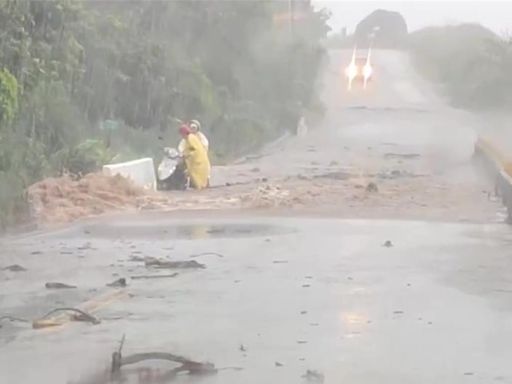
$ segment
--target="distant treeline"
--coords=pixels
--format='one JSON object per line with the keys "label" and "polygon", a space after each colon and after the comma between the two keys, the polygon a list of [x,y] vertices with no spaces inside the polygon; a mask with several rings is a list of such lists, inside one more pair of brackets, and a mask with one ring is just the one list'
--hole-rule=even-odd
{"label": "distant treeline", "polygon": [[409,46],[413,60],[420,72],[431,80],[439,84],[446,95],[454,105],[465,108],[490,109],[508,108],[512,106],[512,43],[508,38],[500,37],[489,30],[477,24],[463,24],[454,26],[431,27],[409,34]]}

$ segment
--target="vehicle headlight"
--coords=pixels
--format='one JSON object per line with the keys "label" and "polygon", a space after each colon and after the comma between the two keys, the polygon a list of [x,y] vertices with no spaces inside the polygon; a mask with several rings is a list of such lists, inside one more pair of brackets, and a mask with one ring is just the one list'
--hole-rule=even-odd
{"label": "vehicle headlight", "polygon": [[373,71],[372,67],[368,64],[366,64],[363,69],[363,74],[365,78],[366,79],[370,78],[373,72]]}
{"label": "vehicle headlight", "polygon": [[348,78],[351,79],[355,78],[357,76],[358,70],[356,65],[352,63],[346,68],[345,73]]}

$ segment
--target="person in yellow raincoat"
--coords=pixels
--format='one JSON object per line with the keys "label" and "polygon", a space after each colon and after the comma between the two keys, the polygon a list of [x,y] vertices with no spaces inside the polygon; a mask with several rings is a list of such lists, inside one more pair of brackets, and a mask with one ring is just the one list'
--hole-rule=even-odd
{"label": "person in yellow raincoat", "polygon": [[194,189],[203,189],[208,186],[210,169],[210,164],[207,151],[197,135],[193,134],[189,126],[184,124],[180,128],[180,133],[185,143],[183,153],[183,155],[191,185]]}

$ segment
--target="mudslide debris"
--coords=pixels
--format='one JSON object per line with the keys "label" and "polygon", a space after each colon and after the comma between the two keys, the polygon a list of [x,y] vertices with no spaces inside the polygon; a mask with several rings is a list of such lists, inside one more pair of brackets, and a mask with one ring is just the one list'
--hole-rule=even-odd
{"label": "mudslide debris", "polygon": [[108,176],[101,173],[92,173],[76,181],[68,176],[56,178],[47,178],[29,187],[28,194],[32,212],[35,220],[44,223],[67,223],[79,218],[99,215],[111,211],[117,211],[132,208],[138,208],[139,199],[150,193],[136,186],[129,180],[121,176]]}

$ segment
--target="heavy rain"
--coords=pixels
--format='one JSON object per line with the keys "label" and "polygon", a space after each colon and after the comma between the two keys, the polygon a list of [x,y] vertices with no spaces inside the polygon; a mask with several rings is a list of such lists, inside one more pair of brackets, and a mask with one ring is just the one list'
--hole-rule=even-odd
{"label": "heavy rain", "polygon": [[0,0],[0,383],[18,384],[295,383],[512,383],[512,287],[512,267],[508,247],[512,241],[512,114],[512,47],[509,2],[425,1],[219,0]]}

